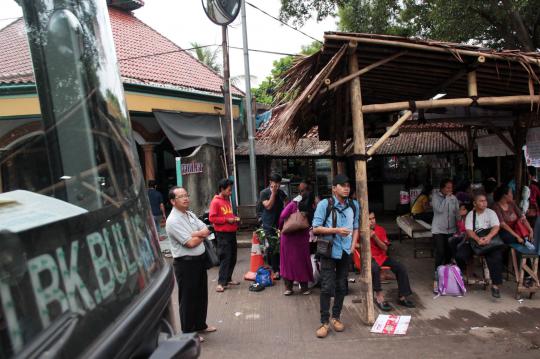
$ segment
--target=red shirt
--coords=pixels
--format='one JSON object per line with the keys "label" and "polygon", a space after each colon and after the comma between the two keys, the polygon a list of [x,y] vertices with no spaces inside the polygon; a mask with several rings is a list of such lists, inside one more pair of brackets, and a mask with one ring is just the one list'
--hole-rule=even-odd
{"label": "red shirt", "polygon": [[[377,263],[380,267],[385,262],[388,257],[385,251],[379,247],[374,239],[370,238],[371,249],[371,253],[372,257]],[[380,225],[375,225],[374,231],[376,236],[383,242],[388,245],[389,243],[387,237],[386,232],[383,227],[379,226]]]}
{"label": "red shirt", "polygon": [[215,232],[236,232],[238,228],[238,223],[228,223],[225,219],[237,217],[233,212],[231,204],[229,199],[226,199],[219,195],[215,195],[210,204],[209,217],[210,222],[214,225]]}

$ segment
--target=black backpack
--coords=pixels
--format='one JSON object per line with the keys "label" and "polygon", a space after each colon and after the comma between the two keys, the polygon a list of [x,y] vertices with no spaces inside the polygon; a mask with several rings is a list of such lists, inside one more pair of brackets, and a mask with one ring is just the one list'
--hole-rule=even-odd
{"label": "black backpack", "polygon": [[[325,218],[323,222],[323,226],[327,221],[331,213],[333,214],[332,217],[332,227],[336,228],[336,222],[337,222],[335,213],[337,210],[334,206],[334,201],[332,196],[327,199],[328,203]],[[347,203],[346,207],[342,210],[339,212],[344,212],[346,209],[350,207],[353,211],[353,223],[356,216],[356,212],[357,208],[355,204],[354,205],[354,200],[350,198],[347,198]]]}

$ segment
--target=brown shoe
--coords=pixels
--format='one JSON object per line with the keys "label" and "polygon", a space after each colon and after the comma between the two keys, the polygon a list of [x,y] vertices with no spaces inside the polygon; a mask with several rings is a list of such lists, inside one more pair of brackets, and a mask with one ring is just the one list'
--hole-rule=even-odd
{"label": "brown shoe", "polygon": [[322,324],[320,328],[316,331],[316,336],[319,338],[324,338],[327,336],[330,329],[330,327],[328,323],[324,324]]}
{"label": "brown shoe", "polygon": [[343,323],[338,319],[332,318],[331,321],[333,327],[336,332],[340,332],[344,331],[345,328]]}

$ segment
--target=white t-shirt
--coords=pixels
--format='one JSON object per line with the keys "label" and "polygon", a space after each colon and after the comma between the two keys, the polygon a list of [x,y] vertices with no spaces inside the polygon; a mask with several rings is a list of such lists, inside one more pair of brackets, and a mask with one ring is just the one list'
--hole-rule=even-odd
{"label": "white t-shirt", "polygon": [[[476,213],[476,218],[475,231],[482,229],[489,229],[495,226],[499,226],[500,224],[499,220],[496,214],[492,209],[486,208],[483,213]],[[474,210],[468,213],[465,220],[465,228],[468,230],[473,230],[473,214]]]}
{"label": "white t-shirt", "polygon": [[185,213],[181,212],[173,207],[173,208],[166,221],[166,231],[171,243],[171,253],[174,258],[185,256],[195,256],[202,255],[205,251],[204,243],[201,243],[197,246],[193,248],[186,247],[185,245],[192,237],[192,233],[207,228],[205,224],[195,216],[192,212],[188,211]]}

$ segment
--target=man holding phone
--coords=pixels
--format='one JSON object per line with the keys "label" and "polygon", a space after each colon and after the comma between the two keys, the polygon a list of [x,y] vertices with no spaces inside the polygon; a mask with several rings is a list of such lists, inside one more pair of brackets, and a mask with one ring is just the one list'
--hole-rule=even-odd
{"label": "man holding phone", "polygon": [[[320,269],[321,285],[320,300],[321,326],[316,332],[317,337],[322,338],[327,337],[330,327],[330,321],[336,333],[344,331],[344,326],[340,319],[341,312],[347,289],[347,279],[351,252],[355,247],[355,243],[358,239],[359,217],[359,209],[357,203],[349,198],[350,190],[350,180],[344,174],[339,174],[334,178],[332,189],[333,195],[331,199],[322,200],[317,206],[313,221],[313,234],[332,240],[332,253],[330,258],[320,256]],[[334,296],[334,304],[332,308],[332,317],[331,322],[329,313],[331,296]]]}

